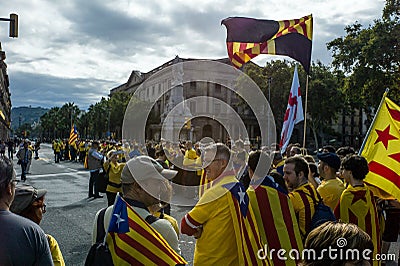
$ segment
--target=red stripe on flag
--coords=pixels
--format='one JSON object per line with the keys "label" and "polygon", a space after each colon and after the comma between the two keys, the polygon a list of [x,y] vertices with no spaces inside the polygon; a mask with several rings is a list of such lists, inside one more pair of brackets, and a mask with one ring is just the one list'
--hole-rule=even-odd
{"label": "red stripe on flag", "polygon": [[387,103],[386,104],[386,105],[392,118],[395,120],[399,121],[400,123],[400,111],[395,109],[390,109]]}
{"label": "red stripe on flag", "polygon": [[[265,231],[268,246],[270,250],[272,249],[279,250],[281,247],[276,227],[274,222],[272,219],[273,215],[272,210],[270,204],[270,200],[268,196],[267,188],[260,186],[256,190],[256,197],[258,206],[257,206],[261,214],[263,226]],[[271,259],[273,259],[275,265],[285,265],[284,261],[280,260],[275,256]]]}
{"label": "red stripe on flag", "polygon": [[231,59],[233,55],[233,43],[231,42],[227,42],[227,47],[228,55]]}
{"label": "red stripe on flag", "polygon": [[[252,250],[252,244],[250,239],[249,236],[250,235],[245,224],[246,220],[249,224],[249,225],[251,232],[254,237],[254,240],[257,245],[258,248],[262,248],[260,243],[259,236],[256,231],[255,226],[253,223],[252,217],[250,217],[250,213],[249,210],[246,216],[248,218],[244,218],[241,213],[237,200],[232,193],[232,199],[234,202],[236,215],[240,224],[241,224],[242,232],[242,236],[243,236],[246,243],[245,243],[247,247],[251,262],[251,265],[258,265],[258,257],[257,259],[256,254],[257,253]],[[245,254],[243,251],[243,255],[245,258]],[[245,259],[246,263],[249,259]],[[265,261],[262,261],[265,266]]]}
{"label": "red stripe on flag", "polygon": [[307,35],[308,34],[307,29],[305,21],[306,23],[305,19],[302,23],[301,21],[300,24],[299,24],[303,31],[304,36],[308,37],[306,38],[312,37]]}
{"label": "red stripe on flag", "polygon": [[[243,222],[243,218],[242,218],[240,210],[238,206],[237,201],[233,194],[230,196],[232,196],[233,204],[234,204],[236,217],[240,228],[240,231],[239,233],[242,237],[244,234],[243,230],[244,225]],[[241,241],[242,254],[243,254],[245,264],[248,265],[247,263],[248,259],[247,259],[245,251],[244,243],[245,242]],[[237,231],[236,234],[238,233]]]}
{"label": "red stripe on flag", "polygon": [[[258,233],[257,234],[256,225],[255,225],[253,220],[250,216],[250,212],[248,212],[246,218],[245,218],[249,224],[251,230],[253,235],[255,238],[255,242],[256,242],[259,249],[264,247],[260,246],[262,245],[261,240]],[[266,261],[262,260],[263,264],[262,262],[263,265],[267,265]],[[255,258],[257,262],[257,260],[259,258]],[[251,251],[250,253],[253,255],[253,254]],[[254,255],[255,257],[255,252]]]}
{"label": "red stripe on flag", "polygon": [[239,47],[240,51],[245,51],[247,48],[247,43],[240,43],[240,49]]}
{"label": "red stripe on flag", "polygon": [[358,218],[349,208],[348,210],[349,214],[348,218],[349,216],[349,223],[352,223],[358,226],[359,226],[358,219]]}
{"label": "red stripe on flag", "polygon": [[146,230],[133,220],[129,217],[129,225],[133,230],[137,232],[151,242],[158,248],[163,252],[176,261],[177,261],[177,259],[174,254],[175,252],[164,239],[154,239],[156,238]]}
{"label": "red stripe on flag", "polygon": [[370,172],[377,174],[393,183],[398,188],[400,189],[400,175],[395,172],[391,169],[387,167],[386,166],[374,161],[372,161],[368,164]]}
{"label": "red stripe on flag", "polygon": [[285,220],[284,222],[289,226],[286,226],[291,244],[292,249],[299,250],[298,243],[297,244],[294,228],[294,222],[291,215],[289,205],[289,198],[285,195],[281,193],[278,192],[282,213]]}
{"label": "red stripe on flag", "polygon": [[118,237],[128,245],[132,247],[145,256],[150,260],[156,265],[167,265],[165,261],[160,258],[154,253],[146,247],[134,239],[130,237],[126,234],[118,234]]}
{"label": "red stripe on flag", "polygon": [[112,232],[110,234],[113,240],[114,249],[117,256],[121,258],[123,260],[127,262],[132,265],[139,265],[143,264],[141,262],[137,260],[129,254],[127,253],[123,250],[117,246],[115,239],[115,234],[116,233]]}
{"label": "red stripe on flag", "polygon": [[392,154],[388,156],[400,163],[400,153],[395,153],[397,154]]}
{"label": "red stripe on flag", "polygon": [[311,211],[310,204],[308,200],[308,197],[304,194],[306,193],[299,193],[305,207],[305,226],[304,231],[305,229],[306,234],[310,231],[311,227]]}

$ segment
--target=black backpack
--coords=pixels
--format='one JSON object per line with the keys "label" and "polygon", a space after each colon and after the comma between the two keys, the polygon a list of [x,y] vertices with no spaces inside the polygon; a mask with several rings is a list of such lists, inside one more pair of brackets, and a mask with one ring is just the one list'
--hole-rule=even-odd
{"label": "black backpack", "polygon": [[86,258],[85,262],[85,266],[89,266],[102,265],[106,266],[110,265],[114,265],[113,263],[111,254],[106,243],[105,244],[103,243],[105,235],[104,224],[104,218],[105,212],[107,208],[103,208],[100,212],[97,219],[97,232],[96,243],[92,245]]}
{"label": "black backpack", "polygon": [[307,193],[303,191],[298,191],[307,195],[312,199],[314,203],[314,207],[315,211],[311,221],[311,224],[309,229],[308,232],[312,231],[314,229],[322,224],[326,222],[331,221],[335,222],[336,218],[333,212],[330,207],[324,204],[322,198],[321,200],[320,196],[318,202],[314,197]]}
{"label": "black backpack", "polygon": [[[92,245],[86,258],[85,262],[85,266],[96,266],[100,265],[105,266],[113,265],[112,257],[108,247],[107,243],[103,243],[105,235],[104,224],[104,218],[105,212],[107,208],[103,208],[99,213],[97,220],[97,230],[96,243]],[[144,219],[150,224],[151,224],[159,219],[153,215],[149,215]]]}

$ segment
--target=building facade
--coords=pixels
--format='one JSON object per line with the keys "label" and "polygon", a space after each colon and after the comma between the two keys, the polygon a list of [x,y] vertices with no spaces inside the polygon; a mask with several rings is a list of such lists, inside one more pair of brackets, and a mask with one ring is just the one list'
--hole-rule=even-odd
{"label": "building facade", "polygon": [[1,48],[1,43],[0,45],[0,88],[1,93],[0,104],[0,139],[5,141],[9,137],[11,120],[11,101],[10,97],[11,95],[9,89],[9,80],[7,72],[7,65],[5,62],[6,56],[5,52]]}
{"label": "building facade", "polygon": [[[110,90],[110,98],[116,92],[134,93],[140,100],[153,103],[152,113],[156,120],[146,126],[146,138],[158,141],[162,136],[163,127],[179,127],[179,136],[170,136],[175,139],[198,141],[205,137],[209,137],[215,140],[224,142],[230,137],[234,139],[248,139],[254,143],[260,138],[260,130],[256,118],[251,111],[235,92],[225,86],[227,83],[230,87],[234,86],[231,75],[222,68],[205,70],[204,76],[215,75],[214,82],[205,81],[208,79],[182,82],[182,70],[174,68],[177,63],[195,62],[201,59],[186,59],[177,57],[146,73],[133,70],[127,82]],[[230,65],[229,58],[210,60],[220,63]],[[235,123],[240,118],[245,125],[241,127]],[[172,73],[164,70],[172,65]],[[191,69],[185,69],[185,74],[190,75]],[[176,126],[168,123],[179,124]]]}

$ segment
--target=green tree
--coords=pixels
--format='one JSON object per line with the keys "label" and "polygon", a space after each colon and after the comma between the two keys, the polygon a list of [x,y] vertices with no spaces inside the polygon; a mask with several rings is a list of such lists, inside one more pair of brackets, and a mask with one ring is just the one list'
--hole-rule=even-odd
{"label": "green tree", "polygon": [[[321,144],[324,145],[325,139],[325,132],[333,131],[331,129],[332,120],[333,121],[337,120],[337,116],[343,107],[343,96],[340,90],[340,85],[339,78],[342,74],[340,72],[332,73],[328,67],[323,65],[320,61],[315,64],[312,64],[309,82],[308,101],[308,105],[307,112],[309,116],[307,121],[307,125],[313,133],[315,148],[319,149],[319,143],[318,139],[321,139]],[[305,102],[305,96],[302,101]]]}
{"label": "green tree", "polygon": [[116,133],[116,138],[121,140],[122,136],[122,126],[125,114],[125,112],[131,98],[131,94],[126,93],[122,92],[118,92],[118,93],[113,94],[111,98],[108,101],[109,114],[110,123],[109,121],[110,129],[111,131]]}
{"label": "green tree", "polygon": [[352,108],[356,108],[363,109],[370,113],[370,107],[377,107],[386,88],[391,88],[390,96],[394,101],[400,101],[400,21],[399,17],[400,9],[400,1],[396,0],[387,0],[383,12],[382,19],[375,20],[373,24],[366,28],[362,28],[362,25],[356,22],[352,25],[345,27],[346,36],[335,39],[327,44],[328,49],[332,50],[333,54],[333,60],[332,65],[337,69],[343,70],[346,77],[343,84],[342,90],[345,95],[347,104]]}

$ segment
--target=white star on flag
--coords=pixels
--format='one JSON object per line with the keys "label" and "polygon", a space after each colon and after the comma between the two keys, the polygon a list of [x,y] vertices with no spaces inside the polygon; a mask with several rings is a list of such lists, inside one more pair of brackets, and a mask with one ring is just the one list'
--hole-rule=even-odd
{"label": "white star on flag", "polygon": [[244,200],[246,193],[242,191],[241,187],[239,187],[239,191],[238,194],[240,198],[239,203],[240,204],[245,203],[245,200]]}
{"label": "white star on flag", "polygon": [[120,214],[112,214],[117,217],[116,225],[117,223],[118,227],[119,228],[121,222],[125,222],[125,219],[122,219],[120,216]]}

